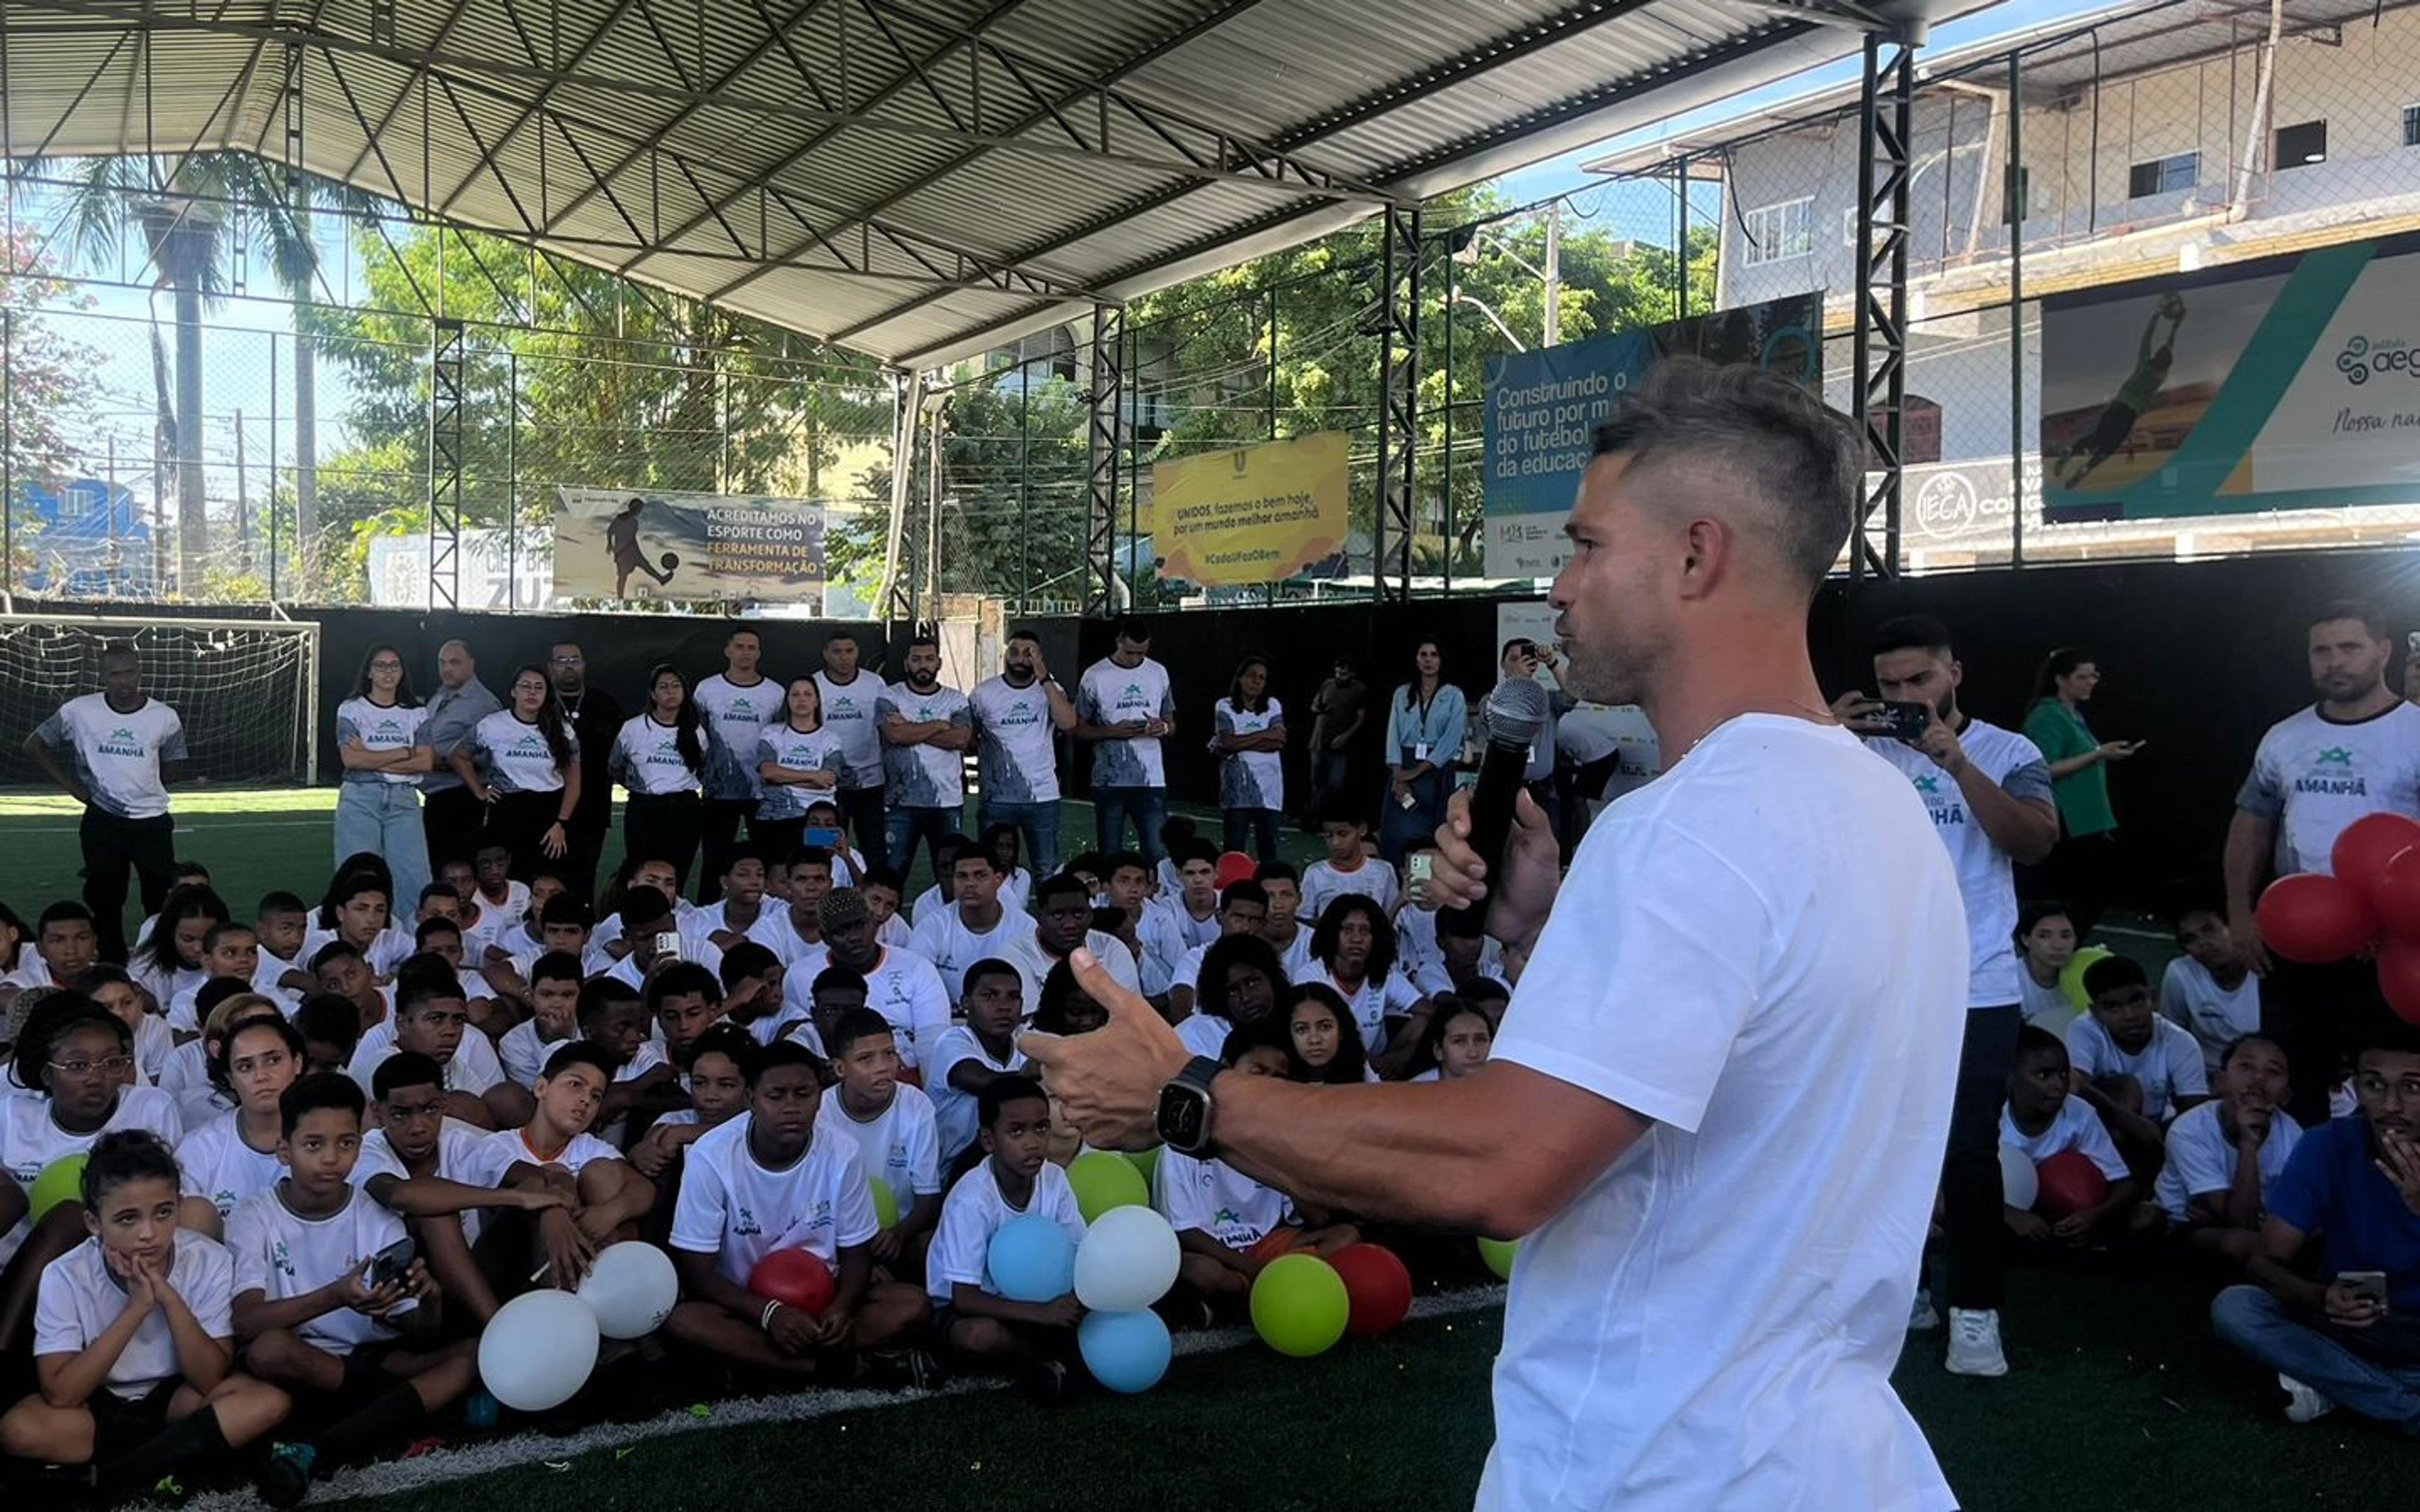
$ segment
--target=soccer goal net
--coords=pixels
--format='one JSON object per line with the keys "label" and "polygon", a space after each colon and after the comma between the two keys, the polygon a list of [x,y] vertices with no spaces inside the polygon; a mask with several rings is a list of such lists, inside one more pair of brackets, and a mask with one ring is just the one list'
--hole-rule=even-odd
{"label": "soccer goal net", "polygon": [[15,786],[43,784],[41,774],[21,750],[24,738],[70,699],[99,690],[101,648],[113,641],[130,641],[141,658],[145,690],[178,712],[186,735],[190,775],[219,784],[306,785],[316,778],[315,714],[319,627],[315,624],[276,621],[199,620],[0,614],[0,780]]}

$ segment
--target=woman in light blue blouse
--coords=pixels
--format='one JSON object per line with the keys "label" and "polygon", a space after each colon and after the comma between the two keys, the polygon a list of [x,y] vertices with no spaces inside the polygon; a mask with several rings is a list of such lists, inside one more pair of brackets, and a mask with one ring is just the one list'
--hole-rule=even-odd
{"label": "woman in light blue blouse", "polygon": [[1441,644],[1435,637],[1422,637],[1415,646],[1412,679],[1396,688],[1389,702],[1386,749],[1390,781],[1378,825],[1379,855],[1391,865],[1400,867],[1404,851],[1414,839],[1429,835],[1443,823],[1451,788],[1448,768],[1459,756],[1465,737],[1467,706],[1462,690],[1444,680]]}

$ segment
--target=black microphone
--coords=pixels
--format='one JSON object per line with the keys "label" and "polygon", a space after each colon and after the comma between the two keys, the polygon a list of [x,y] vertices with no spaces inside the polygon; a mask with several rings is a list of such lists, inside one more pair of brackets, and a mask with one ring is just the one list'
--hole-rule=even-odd
{"label": "black microphone", "polygon": [[1533,679],[1524,677],[1501,681],[1481,703],[1481,717],[1487,743],[1471,797],[1469,843],[1490,869],[1489,879],[1481,882],[1482,896],[1466,906],[1440,910],[1437,921],[1438,933],[1466,938],[1482,934],[1497,872],[1512,828],[1517,797],[1524,789],[1531,748],[1549,723],[1550,706],[1547,690]]}

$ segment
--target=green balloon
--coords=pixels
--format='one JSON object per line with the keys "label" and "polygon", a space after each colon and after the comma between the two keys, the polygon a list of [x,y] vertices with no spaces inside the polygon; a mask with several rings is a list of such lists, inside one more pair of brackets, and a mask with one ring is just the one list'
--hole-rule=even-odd
{"label": "green balloon", "polygon": [[871,1196],[879,1227],[887,1229],[896,1225],[900,1217],[896,1196],[883,1178],[869,1173],[867,1180]]}
{"label": "green balloon", "polygon": [[1510,1281],[1519,1242],[1515,1240],[1498,1240],[1481,1237],[1477,1240],[1479,1253],[1490,1271],[1501,1279]]}
{"label": "green balloon", "polygon": [[1327,1261],[1314,1255],[1299,1253],[1280,1257],[1264,1268],[1254,1281],[1249,1297],[1249,1309],[1255,1330],[1265,1343],[1281,1354],[1301,1358],[1315,1356],[1333,1347],[1343,1334],[1350,1313],[1350,1299],[1343,1279]]}
{"label": "green balloon", "polygon": [[81,1181],[87,1161],[86,1153],[74,1153],[57,1159],[39,1173],[29,1192],[29,1219],[39,1225],[52,1209],[62,1203],[82,1201]]}
{"label": "green balloon", "polygon": [[1124,1156],[1141,1173],[1147,1192],[1155,1180],[1161,1147],[1156,1145],[1145,1149],[1125,1151]]}
{"label": "green balloon", "polygon": [[2070,1002],[2081,1012],[2089,1011],[2090,998],[2083,984],[2084,974],[2093,964],[2111,956],[2112,952],[2105,948],[2090,947],[2077,951],[2059,974],[2058,986]]}
{"label": "green balloon", "polygon": [[1117,1207],[1149,1205],[1149,1190],[1144,1179],[1131,1163],[1114,1151],[1092,1150],[1078,1156],[1067,1168],[1066,1175],[1083,1218],[1089,1224]]}

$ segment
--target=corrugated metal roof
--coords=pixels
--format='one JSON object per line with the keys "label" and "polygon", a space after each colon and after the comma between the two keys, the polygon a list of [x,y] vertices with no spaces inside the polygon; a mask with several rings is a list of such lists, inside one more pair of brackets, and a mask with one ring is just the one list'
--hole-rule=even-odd
{"label": "corrugated metal roof", "polygon": [[244,0],[176,13],[148,0],[13,0],[5,12],[10,142],[67,156],[200,145],[283,152],[285,58],[302,56],[304,165],[456,219],[902,363],[932,364],[1351,222],[1391,199],[1419,199],[1844,54],[1856,36],[1755,0],[556,0],[544,8],[490,0],[373,7],[371,0]]}

